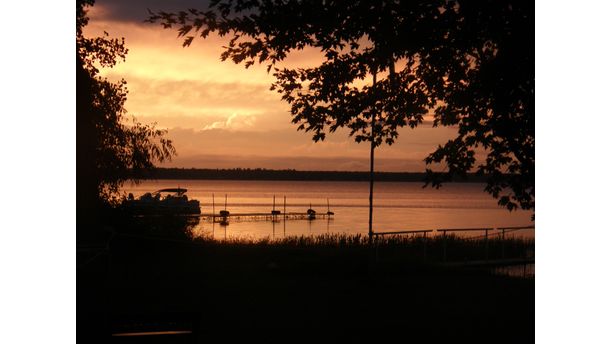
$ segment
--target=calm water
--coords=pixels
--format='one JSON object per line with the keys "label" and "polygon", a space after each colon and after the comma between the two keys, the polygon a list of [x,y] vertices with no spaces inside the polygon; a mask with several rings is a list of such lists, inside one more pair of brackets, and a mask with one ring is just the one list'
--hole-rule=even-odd
{"label": "calm water", "polygon": [[[327,199],[335,216],[333,220],[293,220],[275,223],[267,221],[245,222],[231,222],[227,227],[201,220],[195,230],[197,235],[212,236],[219,239],[232,237],[273,238],[292,235],[305,235],[331,233],[367,234],[368,228],[368,208],[369,182],[274,181],[168,180],[144,181],[138,185],[126,184],[123,190],[136,196],[163,188],[180,187],[188,189],[188,198],[200,200],[202,213],[212,213],[212,195],[215,195],[215,213],[222,211],[227,194],[227,210],[233,213],[257,212],[268,213],[272,210],[273,196],[276,196],[276,210],[283,210],[283,196],[286,196],[286,212],[305,212],[310,205],[319,213],[327,213]],[[524,211],[509,212],[498,206],[495,200],[483,191],[485,184],[471,183],[448,184],[439,189],[422,188],[423,183],[397,182],[381,182],[374,185],[374,206],[373,225],[374,231],[390,231],[419,229],[522,226],[533,225],[531,218],[532,212]],[[533,230],[517,231],[511,235],[533,235]],[[462,234],[470,235],[481,234],[473,232]]]}

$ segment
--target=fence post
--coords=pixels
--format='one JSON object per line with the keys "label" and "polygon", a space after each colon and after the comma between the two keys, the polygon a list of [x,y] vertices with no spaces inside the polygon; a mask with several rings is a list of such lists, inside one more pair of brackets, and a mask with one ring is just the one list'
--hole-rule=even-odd
{"label": "fence post", "polygon": [[446,231],[443,231],[443,262],[446,263],[447,259],[447,250]]}
{"label": "fence post", "polygon": [[375,262],[378,263],[379,261],[379,241],[378,236],[374,236],[375,246]]}
{"label": "fence post", "polygon": [[427,258],[427,256],[426,258],[427,250],[427,232],[424,231],[423,234],[424,246],[423,255],[423,259],[425,263]]}
{"label": "fence post", "polygon": [[489,262],[488,261],[489,255],[488,238],[488,234],[489,228],[485,229],[485,261]]}
{"label": "fence post", "polygon": [[502,241],[501,256],[503,260],[505,257],[505,228],[502,228]]}

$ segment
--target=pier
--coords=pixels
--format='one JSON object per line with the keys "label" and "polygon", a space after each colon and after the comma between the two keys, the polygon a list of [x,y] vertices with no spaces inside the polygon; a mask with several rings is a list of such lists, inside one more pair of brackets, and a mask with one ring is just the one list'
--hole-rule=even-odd
{"label": "pier", "polygon": [[215,197],[213,193],[212,198],[212,213],[202,213],[198,215],[202,220],[214,223],[219,223],[223,225],[229,224],[230,220],[234,222],[261,221],[268,221],[277,222],[291,220],[301,220],[332,219],[335,213],[330,210],[329,199],[327,199],[327,212],[318,213],[312,209],[312,203],[305,212],[286,212],[287,203],[286,196],[283,197],[283,211],[277,210],[276,207],[276,198],[274,194],[272,204],[272,210],[268,213],[264,212],[242,213],[232,213],[227,210],[227,193],[225,197],[224,209],[216,213],[215,210]]}
{"label": "pier", "polygon": [[329,215],[325,213],[313,213],[290,212],[288,213],[278,213],[274,214],[270,213],[230,213],[226,215],[217,214],[211,213],[198,215],[203,219],[212,222],[219,223],[225,220],[246,221],[270,221],[293,220],[304,220],[327,219],[333,218],[333,214]]}

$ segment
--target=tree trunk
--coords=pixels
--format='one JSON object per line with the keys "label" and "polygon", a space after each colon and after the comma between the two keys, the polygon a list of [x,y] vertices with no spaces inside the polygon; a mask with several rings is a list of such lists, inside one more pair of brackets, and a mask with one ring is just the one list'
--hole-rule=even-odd
{"label": "tree trunk", "polygon": [[[369,200],[369,231],[368,229],[369,242],[371,245],[373,234],[372,226],[373,214],[373,197],[374,175],[374,160],[375,138],[375,122],[376,118],[375,111],[372,115],[371,124],[371,136],[370,159],[370,177]],[[373,90],[375,94],[376,88],[376,69],[373,72]]]}

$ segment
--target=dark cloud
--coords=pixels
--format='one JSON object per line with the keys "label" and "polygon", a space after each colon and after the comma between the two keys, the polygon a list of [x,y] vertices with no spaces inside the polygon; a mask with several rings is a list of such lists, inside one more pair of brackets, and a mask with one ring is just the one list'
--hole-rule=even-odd
{"label": "dark cloud", "polygon": [[96,19],[101,19],[111,21],[115,21],[141,23],[149,17],[147,9],[154,11],[161,11],[174,12],[194,8],[204,10],[208,7],[210,1],[194,0],[131,0],[127,1],[123,0],[97,0],[94,5],[94,10],[99,7],[100,11],[96,11],[95,15]]}

